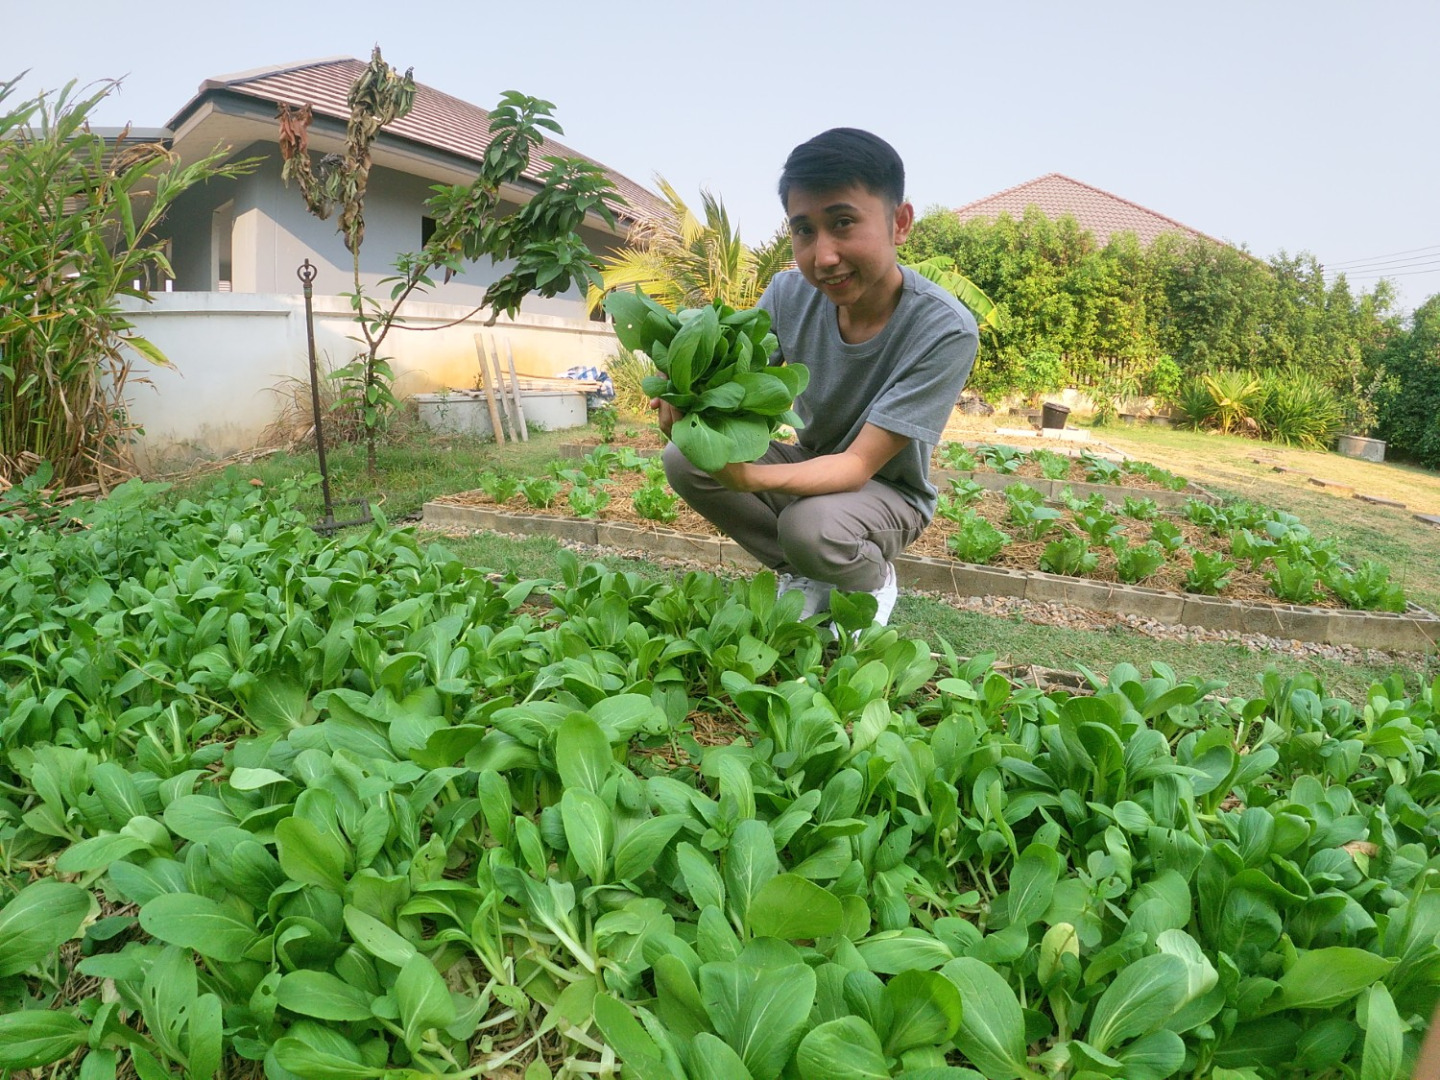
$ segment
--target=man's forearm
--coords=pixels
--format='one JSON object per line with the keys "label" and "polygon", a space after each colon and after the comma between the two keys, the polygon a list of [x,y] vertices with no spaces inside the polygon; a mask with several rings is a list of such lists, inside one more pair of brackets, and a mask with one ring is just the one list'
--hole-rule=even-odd
{"label": "man's forearm", "polygon": [[848,452],[819,456],[802,462],[765,464],[743,463],[730,465],[716,474],[721,483],[734,490],[753,492],[765,491],[801,497],[861,490],[873,475],[872,471],[858,455]]}
{"label": "man's forearm", "polygon": [[867,423],[853,442],[843,451],[793,463],[757,464],[732,464],[714,474],[721,484],[733,490],[753,492],[773,492],[799,497],[858,491],[888,462],[908,444],[908,438]]}

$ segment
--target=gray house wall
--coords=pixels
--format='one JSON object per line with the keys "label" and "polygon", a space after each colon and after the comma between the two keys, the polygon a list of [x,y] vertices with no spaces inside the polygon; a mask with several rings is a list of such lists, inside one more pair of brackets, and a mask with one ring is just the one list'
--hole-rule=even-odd
{"label": "gray house wall", "polygon": [[[262,142],[248,146],[235,156],[264,158],[254,173],[232,180],[219,180],[185,193],[171,210],[163,230],[171,244],[177,291],[213,291],[217,289],[216,210],[233,203],[229,219],[231,292],[279,294],[300,292],[296,270],[307,257],[318,270],[314,288],[317,295],[339,295],[353,289],[352,259],[338,232],[338,211],[324,221],[309,213],[298,187],[282,184],[278,146]],[[361,249],[361,281],[373,295],[383,299],[389,292],[379,282],[393,273],[392,260],[397,253],[420,249],[424,203],[431,195],[429,180],[378,166],[370,174],[365,207],[366,230]],[[501,275],[507,266],[472,262],[465,273],[416,299],[470,307],[480,305],[486,287]],[[583,291],[573,286],[568,293],[551,298],[529,297],[522,308],[526,313],[584,320],[586,316]],[[581,234],[593,251],[608,252],[619,246],[617,239],[597,230],[584,229]],[[502,212],[512,212],[516,205],[503,202]]]}

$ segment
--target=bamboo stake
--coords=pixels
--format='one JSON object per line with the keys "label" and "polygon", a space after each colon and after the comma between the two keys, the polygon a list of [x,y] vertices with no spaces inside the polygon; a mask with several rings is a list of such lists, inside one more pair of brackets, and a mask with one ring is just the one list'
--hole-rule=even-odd
{"label": "bamboo stake", "polygon": [[487,404],[495,441],[502,446],[505,440],[495,397],[490,384],[490,377],[488,373],[488,363],[484,346],[483,335],[476,333],[474,339],[479,358],[481,385]]}
{"label": "bamboo stake", "polygon": [[487,339],[490,350],[495,389],[500,399],[501,407],[507,426],[507,431],[511,441],[519,442],[518,425],[515,419],[513,403],[507,393],[497,345],[493,336]]}
{"label": "bamboo stake", "polygon": [[524,415],[517,373],[513,355],[513,350],[508,336],[505,340],[508,364],[515,404],[516,417],[522,441],[528,441],[528,425]]}

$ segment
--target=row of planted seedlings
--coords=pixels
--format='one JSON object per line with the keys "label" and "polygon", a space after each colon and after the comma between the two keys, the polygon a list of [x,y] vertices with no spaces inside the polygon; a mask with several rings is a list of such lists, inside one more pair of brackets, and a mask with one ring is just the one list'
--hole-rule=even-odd
{"label": "row of planted seedlings", "polygon": [[[971,446],[958,442],[945,442],[937,447],[932,458],[935,467],[963,474],[987,472],[1024,478],[1030,477],[1062,482],[1068,481],[1180,492],[1192,486],[1185,478],[1152,463],[1130,458],[1117,461],[1087,450],[1071,456],[1046,448],[1022,449],[1002,444],[982,444]],[[664,443],[654,426],[618,428],[612,409],[598,409],[592,416],[598,430],[601,447],[623,454],[626,461],[642,447],[646,453],[653,453],[652,440]],[[624,435],[624,441],[616,441],[617,435]]]}
{"label": "row of planted seedlings", "polygon": [[1075,481],[1116,486],[1126,486],[1180,492],[1192,486],[1185,478],[1151,463],[1129,458],[1116,461],[1090,451],[1071,456],[1046,448],[1025,450],[1001,444],[982,444],[972,447],[956,442],[946,442],[937,447],[933,460],[937,466],[959,473],[989,472],[1020,477],[1035,477],[1058,482]]}
{"label": "row of planted seedlings", "polygon": [[[950,491],[940,496],[936,519],[911,552],[968,562],[1113,581],[1205,595],[1398,612],[1406,610],[1405,590],[1390,579],[1389,567],[1370,559],[1353,561],[1342,556],[1334,538],[1318,538],[1296,516],[1242,501],[1222,507],[1191,498],[1178,514],[1164,512],[1147,496],[1125,496],[1117,506],[1096,492],[1081,500],[1063,492],[1057,504],[1020,480],[996,494],[970,479],[950,479]],[[619,488],[626,517],[672,526],[684,515],[687,528],[710,529],[708,525],[687,510],[668,486],[659,459],[642,457],[631,448],[600,446],[578,461],[553,463],[547,475],[522,479],[492,471],[479,479],[486,500],[505,508],[596,519],[611,504],[611,488]],[[1126,462],[1131,472],[1174,490],[1186,481],[1146,463]],[[1103,458],[1078,459],[1090,476],[1106,477],[1118,465]]]}
{"label": "row of planted seedlings", "polygon": [[2,517],[0,786],[0,1068],[95,1080],[248,1075],[319,1080],[453,1076],[724,1078],[902,1077],[912,1080],[1404,1077],[1440,990],[1439,683],[1407,697],[1397,676],[1356,704],[1328,698],[1314,679],[1267,677],[1256,698],[1226,697],[1220,684],[1122,664],[1081,695],[1015,687],[982,657],[968,661],[864,623],[874,608],[837,596],[838,642],[766,573],[741,583],[696,573],[662,584],[564,556],[560,581],[501,581],[386,525],[326,540],[308,529],[290,491],[226,488],[201,501],[169,504],[133,484],[59,534]]}
{"label": "row of planted seedlings", "polygon": [[1406,610],[1405,590],[1390,580],[1390,568],[1373,560],[1350,561],[1340,554],[1336,539],[1316,537],[1295,515],[1245,502],[1221,506],[1190,498],[1178,514],[1162,513],[1150,498],[1126,496],[1117,508],[1097,493],[1080,500],[1063,492],[1057,506],[1021,481],[997,494],[969,480],[956,480],[940,499],[936,527],[915,546],[916,553],[947,554],[961,561],[1139,584],[1206,595],[1399,612]]}
{"label": "row of planted seedlings", "polygon": [[624,504],[640,519],[661,524],[674,524],[681,514],[680,499],[669,487],[660,457],[642,456],[631,447],[600,445],[579,459],[552,461],[543,475],[522,477],[491,469],[477,478],[478,489],[489,502],[501,508],[549,513],[561,512],[580,519],[597,519],[612,503],[617,486]]}

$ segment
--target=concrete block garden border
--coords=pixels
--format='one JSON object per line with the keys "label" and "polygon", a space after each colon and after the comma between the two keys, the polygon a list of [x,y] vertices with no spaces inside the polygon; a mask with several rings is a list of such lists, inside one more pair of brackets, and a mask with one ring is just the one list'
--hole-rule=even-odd
{"label": "concrete block garden border", "polygon": [[[1012,596],[1038,602],[1059,603],[1119,615],[1136,615],[1169,624],[1392,651],[1429,652],[1440,646],[1440,618],[1412,603],[1404,614],[1309,607],[1192,595],[1025,570],[991,567],[920,556],[901,556],[895,563],[901,586],[966,596]],[[430,502],[424,505],[423,520],[426,525],[459,527],[525,535],[546,535],[579,543],[623,549],[639,549],[655,555],[693,560],[717,568],[754,569],[758,565],[735,543],[727,539],[612,523],[506,512],[491,509]]]}

